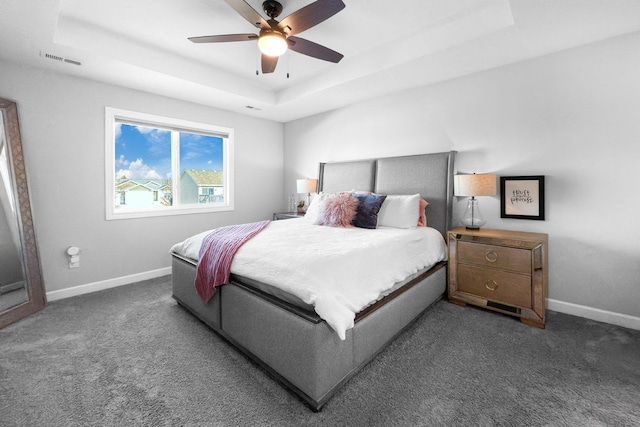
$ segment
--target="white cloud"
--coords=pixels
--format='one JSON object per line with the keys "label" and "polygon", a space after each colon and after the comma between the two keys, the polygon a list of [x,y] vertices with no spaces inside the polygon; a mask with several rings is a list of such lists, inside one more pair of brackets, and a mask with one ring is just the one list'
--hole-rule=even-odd
{"label": "white cloud", "polygon": [[149,134],[155,131],[161,132],[164,131],[156,128],[155,128],[137,125],[139,126],[134,126],[134,127],[139,133],[144,134]]}
{"label": "white cloud", "polygon": [[[124,176],[130,179],[162,179],[162,176],[153,169],[144,163],[143,159],[139,158],[135,161],[129,163],[121,156],[116,163],[122,169],[116,170],[116,179]],[[122,168],[123,166],[127,166],[128,163],[128,168]]]}
{"label": "white cloud", "polygon": [[130,162],[126,160],[124,155],[121,155],[117,160],[116,158],[115,166],[118,167],[122,168],[123,167],[128,167],[130,163]]}

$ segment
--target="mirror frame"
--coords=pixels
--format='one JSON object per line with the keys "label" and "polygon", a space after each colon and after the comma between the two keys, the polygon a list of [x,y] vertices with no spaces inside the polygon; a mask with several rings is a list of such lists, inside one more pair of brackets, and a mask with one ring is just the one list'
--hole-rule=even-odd
{"label": "mirror frame", "polygon": [[25,165],[16,102],[0,97],[0,110],[4,122],[6,142],[8,150],[9,167],[12,174],[14,195],[16,200],[18,215],[18,224],[22,245],[22,256],[28,297],[28,301],[10,308],[0,313],[0,329],[30,315],[46,307],[46,295],[41,270],[32,216],[30,199]]}

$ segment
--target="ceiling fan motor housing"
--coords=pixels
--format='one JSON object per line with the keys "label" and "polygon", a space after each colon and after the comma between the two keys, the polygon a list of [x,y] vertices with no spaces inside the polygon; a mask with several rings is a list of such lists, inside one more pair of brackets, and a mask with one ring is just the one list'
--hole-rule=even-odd
{"label": "ceiling fan motor housing", "polygon": [[280,15],[283,9],[283,6],[278,1],[272,0],[267,0],[262,3],[262,5],[263,9],[267,16],[268,16],[272,19],[273,19]]}

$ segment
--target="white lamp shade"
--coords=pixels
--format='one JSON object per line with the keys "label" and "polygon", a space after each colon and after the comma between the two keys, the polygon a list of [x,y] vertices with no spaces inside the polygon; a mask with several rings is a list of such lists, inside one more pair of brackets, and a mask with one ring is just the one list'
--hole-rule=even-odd
{"label": "white lamp shade", "polygon": [[492,196],[496,195],[496,174],[469,174],[467,175],[456,175],[454,178],[454,192],[455,196]]}
{"label": "white lamp shade", "polygon": [[317,179],[298,179],[297,182],[297,192],[300,193],[312,193],[316,192],[317,184]]}

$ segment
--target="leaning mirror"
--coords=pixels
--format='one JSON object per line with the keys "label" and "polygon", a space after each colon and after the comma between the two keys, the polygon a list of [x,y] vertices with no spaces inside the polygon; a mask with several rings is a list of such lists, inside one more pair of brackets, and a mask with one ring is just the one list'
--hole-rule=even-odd
{"label": "leaning mirror", "polygon": [[0,97],[0,269],[0,329],[45,307],[46,300],[34,230],[20,130],[16,103]]}

